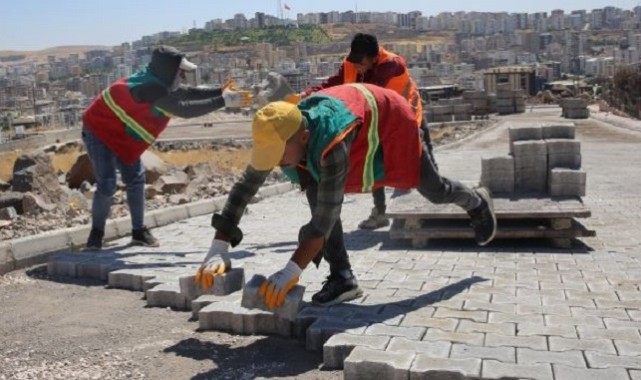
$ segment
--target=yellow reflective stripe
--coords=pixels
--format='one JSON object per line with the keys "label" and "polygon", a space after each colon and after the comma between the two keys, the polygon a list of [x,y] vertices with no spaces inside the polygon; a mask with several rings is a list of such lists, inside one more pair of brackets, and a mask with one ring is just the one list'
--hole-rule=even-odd
{"label": "yellow reflective stripe", "polygon": [[153,135],[140,125],[119,106],[115,102],[111,96],[108,88],[103,91],[103,98],[106,104],[116,115],[122,122],[126,125],[138,136],[144,141],[149,144],[153,143],[155,139]]}
{"label": "yellow reflective stripe", "polygon": [[379,113],[378,107],[375,99],[371,92],[364,86],[360,84],[349,84],[359,90],[364,96],[371,110],[371,118],[367,136],[368,144],[368,149],[366,154],[364,168],[363,167],[362,192],[368,192],[372,191],[375,182],[374,163],[375,154],[379,146],[380,142],[378,133]]}
{"label": "yellow reflective stripe", "polygon": [[154,108],[159,112],[165,116],[165,117],[169,117],[169,118],[173,116],[171,113],[159,107],[155,106]]}

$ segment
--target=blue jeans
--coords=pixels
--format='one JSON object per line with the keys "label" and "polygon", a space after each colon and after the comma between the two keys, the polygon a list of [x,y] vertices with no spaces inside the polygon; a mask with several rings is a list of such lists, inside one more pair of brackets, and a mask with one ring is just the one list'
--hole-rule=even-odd
{"label": "blue jeans", "polygon": [[140,229],[144,227],[144,191],[145,179],[144,168],[140,159],[130,165],[124,164],[114,155],[112,151],[97,138],[87,129],[83,127],[82,132],[82,138],[93,166],[93,170],[96,180],[97,190],[93,198],[92,211],[92,228],[104,231],[106,223],[110,210],[117,183],[116,168],[120,171],[122,179],[126,186],[127,200],[131,217],[132,229]]}

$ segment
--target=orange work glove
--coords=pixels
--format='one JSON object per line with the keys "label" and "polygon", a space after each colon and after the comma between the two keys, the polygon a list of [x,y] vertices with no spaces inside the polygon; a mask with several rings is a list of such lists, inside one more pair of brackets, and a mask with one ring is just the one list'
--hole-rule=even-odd
{"label": "orange work glove", "polygon": [[290,260],[285,267],[268,278],[261,286],[258,291],[259,294],[264,296],[266,305],[270,308],[275,308],[282,305],[289,291],[298,283],[302,270],[297,264]]}

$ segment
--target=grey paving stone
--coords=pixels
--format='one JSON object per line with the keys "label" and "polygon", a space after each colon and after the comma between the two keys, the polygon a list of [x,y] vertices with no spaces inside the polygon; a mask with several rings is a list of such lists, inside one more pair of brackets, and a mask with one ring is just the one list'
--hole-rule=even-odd
{"label": "grey paving stone", "polygon": [[329,369],[342,369],[345,358],[350,354],[355,347],[361,346],[376,350],[385,350],[389,343],[391,338],[387,336],[376,336],[356,335],[344,333],[340,333],[334,335],[328,339],[323,346],[323,358],[324,366]]}
{"label": "grey paving stone", "polygon": [[527,364],[525,365],[543,363],[560,364],[580,368],[587,368],[585,360],[581,351],[552,351],[534,350],[527,348],[516,348],[516,355],[519,364]]}
{"label": "grey paving stone", "polygon": [[510,304],[501,304],[468,300],[466,300],[464,304],[464,310],[470,310],[474,311],[479,310],[479,311],[498,312],[509,314],[515,314],[515,311],[518,305]]}
{"label": "grey paving stone", "polygon": [[505,323],[528,324],[536,324],[544,326],[544,316],[539,314],[520,315],[503,313],[494,312],[490,312],[488,320],[489,323]]}
{"label": "grey paving stone", "polygon": [[473,346],[462,344],[453,344],[450,356],[452,358],[469,358],[492,359],[507,363],[516,363],[516,351],[514,347],[495,347]]}
{"label": "grey paving stone", "polygon": [[477,322],[487,322],[488,316],[488,311],[469,311],[455,310],[447,308],[441,307],[437,307],[436,311],[434,314],[434,318],[447,318],[468,319]]}
{"label": "grey paving stone", "polygon": [[359,346],[354,349],[344,361],[344,380],[368,380],[376,378],[380,378],[398,380],[405,380],[409,379],[409,371],[415,355],[404,352],[394,352],[371,349]]}
{"label": "grey paving stone", "polygon": [[236,318],[236,316],[242,307],[238,303],[226,302],[216,302],[204,307],[199,314],[199,329],[206,331],[210,330],[215,331],[224,331],[228,332],[243,331],[243,322],[242,318]]}
{"label": "grey paving stone", "polygon": [[438,358],[432,357],[428,354],[422,354],[418,353],[410,369],[410,380],[454,380],[477,379],[481,373],[481,359],[468,359]]}
{"label": "grey paving stone", "polygon": [[641,380],[641,371],[637,370],[630,370],[629,372],[631,380]]}
{"label": "grey paving stone", "polygon": [[390,342],[386,349],[386,350],[395,352],[406,351],[426,354],[436,358],[447,358],[449,354],[451,346],[451,343],[443,341],[420,341],[412,340],[402,337],[392,337]]}
{"label": "grey paving stone", "polygon": [[596,352],[586,352],[585,355],[588,365],[592,368],[606,368],[621,367],[628,368],[641,369],[641,361],[639,357],[625,356],[609,355]]}
{"label": "grey paving stone", "polygon": [[221,302],[240,303],[241,296],[240,292],[238,292],[225,296],[219,296],[211,294],[209,295],[202,295],[195,299],[191,301],[192,318],[198,319],[198,315],[201,309],[215,302]]}
{"label": "grey paving stone", "polygon": [[482,346],[485,336],[483,333],[463,333],[451,332],[440,330],[435,328],[427,329],[427,332],[423,338],[424,341],[446,341],[454,343],[460,343],[479,346]]}
{"label": "grey paving stone", "polygon": [[547,350],[547,342],[545,337],[535,336],[504,336],[490,333],[486,334],[485,341],[485,346],[494,347],[502,346],[521,347],[525,347],[540,350]]}
{"label": "grey paving stone", "polygon": [[619,340],[615,340],[614,343],[617,349],[618,355],[629,356],[634,356],[641,357],[641,343],[634,343],[627,341]]}
{"label": "grey paving stone", "polygon": [[176,310],[189,310],[190,306],[185,296],[181,294],[178,284],[170,283],[163,283],[145,292],[148,307],[169,307]]}
{"label": "grey paving stone", "polygon": [[522,336],[558,336],[568,338],[578,338],[575,326],[571,325],[564,325],[542,326],[538,324],[525,323],[518,325],[518,331],[517,335]]}
{"label": "grey paving stone", "polygon": [[324,343],[333,335],[341,333],[349,333],[355,335],[363,335],[367,326],[360,322],[350,321],[346,321],[342,319],[330,317],[320,317],[313,322],[306,330],[306,348],[310,351],[321,351]]}
{"label": "grey paving stone", "polygon": [[156,274],[147,269],[122,269],[114,271],[108,273],[108,283],[110,287],[137,291],[143,291],[143,282],[155,278]]}
{"label": "grey paving stone", "polygon": [[630,341],[637,343],[641,343],[641,336],[639,333],[639,329],[626,327],[614,328],[598,328],[590,326],[577,326],[577,331],[581,339],[614,339]]}
{"label": "grey paving stone", "polygon": [[608,339],[571,339],[560,337],[555,337],[553,336],[548,338],[550,351],[569,351],[573,350],[592,351],[600,352],[608,354],[616,354],[616,350],[613,341]]}
{"label": "grey paving stone", "polygon": [[494,360],[483,360],[482,369],[482,376],[488,378],[514,378],[525,379],[548,380],[554,380],[551,364],[530,364],[532,365],[505,363]]}
{"label": "grey paving stone", "polygon": [[641,329],[641,321],[623,320],[612,318],[603,318],[603,322],[605,323],[605,327],[608,328],[632,328]]}
{"label": "grey paving stone", "polygon": [[440,330],[454,332],[460,320],[453,318],[433,318],[430,316],[412,312],[407,314],[401,323],[401,326],[419,326],[431,328],[436,328]]}
{"label": "grey paving stone", "polygon": [[542,138],[547,140],[550,139],[575,139],[575,132],[576,128],[574,123],[554,123],[554,124],[541,125],[542,133]]}
{"label": "grey paving stone", "polygon": [[556,380],[572,380],[576,379],[585,380],[629,380],[629,378],[626,369],[622,368],[596,369],[590,369],[578,368],[562,365],[553,365],[554,376]]}
{"label": "grey paving stone", "polygon": [[479,323],[467,320],[461,320],[457,328],[457,332],[470,332],[491,333],[508,336],[516,336],[516,324],[512,323]]}
{"label": "grey paving stone", "polygon": [[381,323],[375,323],[366,328],[364,335],[376,335],[404,337],[408,339],[415,340],[420,340],[425,335],[426,329],[425,327],[415,327],[397,326],[393,326]]}
{"label": "grey paving stone", "polygon": [[264,301],[264,297],[258,294],[258,290],[266,279],[263,275],[254,275],[251,280],[247,283],[243,289],[243,295],[241,305],[246,308],[251,309],[255,308],[274,313],[283,318],[293,321],[295,320],[301,306],[304,293],[305,293],[305,286],[297,285],[288,293],[283,304],[275,309],[268,308]]}
{"label": "grey paving stone", "polygon": [[546,325],[551,326],[567,325],[582,326],[592,326],[598,328],[606,328],[602,318],[598,317],[585,315],[579,316],[573,316],[573,317],[553,315],[546,315],[545,318]]}

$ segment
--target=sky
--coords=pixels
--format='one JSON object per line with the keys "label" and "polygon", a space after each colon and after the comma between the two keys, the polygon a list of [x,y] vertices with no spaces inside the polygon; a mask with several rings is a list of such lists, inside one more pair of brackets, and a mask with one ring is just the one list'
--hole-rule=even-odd
{"label": "sky", "polygon": [[[111,46],[140,39],[144,35],[149,35],[162,31],[185,31],[194,26],[202,28],[207,21],[218,18],[228,19],[237,13],[244,13],[249,20],[256,12],[277,15],[278,4],[277,0],[123,0],[3,0],[0,15],[0,50],[33,50],[66,45],[104,45]],[[469,11],[501,12],[549,12],[554,9],[572,10],[601,8],[610,5],[629,10],[640,4],[641,0],[540,0],[536,1],[478,0],[439,1],[429,0],[321,0],[280,0],[283,7],[286,3],[291,10],[284,10],[284,16],[295,19],[297,13],[359,10],[357,11],[404,12],[418,10],[427,16],[443,12]]]}

